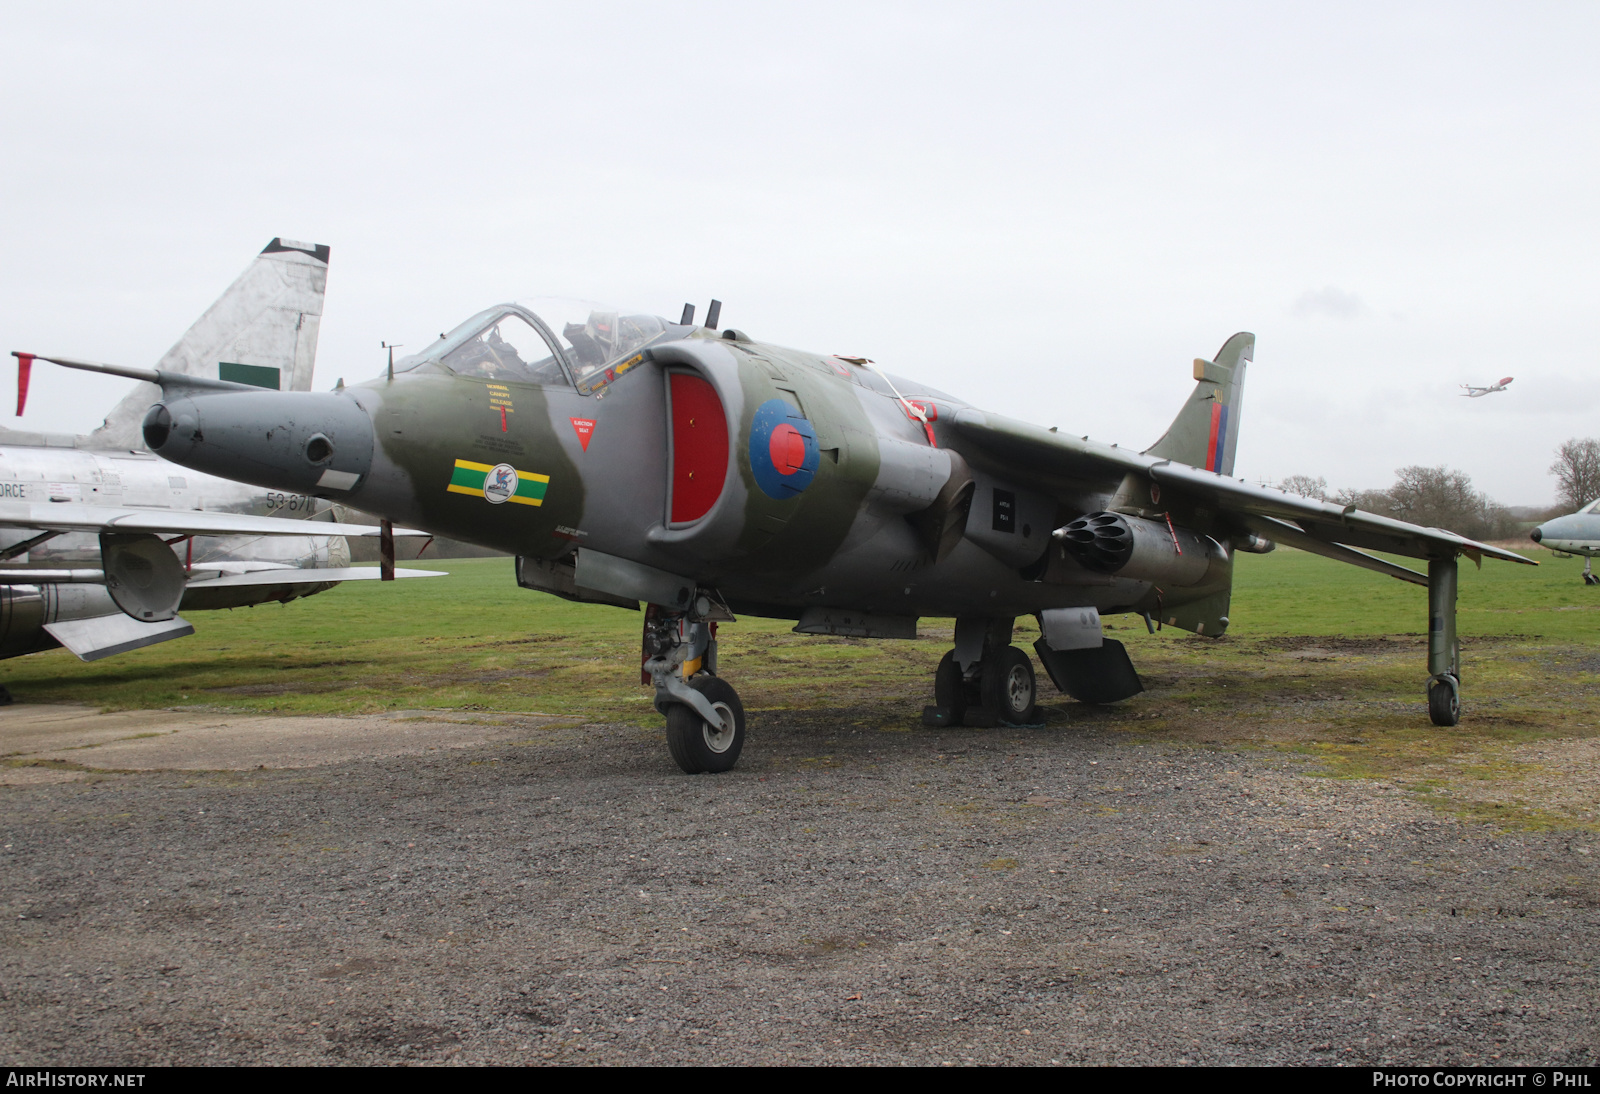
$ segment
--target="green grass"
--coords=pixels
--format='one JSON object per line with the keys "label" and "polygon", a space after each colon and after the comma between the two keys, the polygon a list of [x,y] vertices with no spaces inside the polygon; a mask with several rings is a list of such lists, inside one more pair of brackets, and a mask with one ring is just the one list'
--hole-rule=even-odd
{"label": "green grass", "polygon": [[[1422,587],[1296,550],[1280,548],[1268,556],[1237,555],[1235,592],[1229,634],[1242,637],[1269,635],[1370,635],[1422,633],[1426,625],[1426,591]],[[1589,642],[1600,632],[1600,589],[1581,584],[1581,559],[1554,560],[1547,551],[1529,552],[1541,557],[1539,567],[1487,560],[1480,569],[1462,558],[1459,571],[1458,630],[1463,637],[1537,633],[1551,638]],[[1426,563],[1397,556],[1384,556],[1408,568],[1426,572]]]}
{"label": "green grass", "polygon": [[[393,584],[353,583],[305,600],[230,611],[190,613],[197,635],[87,664],[60,650],[9,661],[3,678],[19,697],[31,701],[80,701],[120,709],[206,704],[287,712],[355,712],[434,707],[471,707],[628,717],[644,699],[630,666],[638,656],[639,612],[574,604],[517,587],[509,559],[457,559],[433,565],[451,576]],[[1426,593],[1419,587],[1297,551],[1283,549],[1266,556],[1239,555],[1229,640],[1220,644],[1168,629],[1151,638],[1133,616],[1109,620],[1139,660],[1160,649],[1217,655],[1245,640],[1284,636],[1421,635],[1425,621]],[[950,620],[924,621],[925,642],[878,642],[796,636],[784,621],[745,619],[722,628],[723,672],[739,680],[753,707],[792,702],[839,707],[851,695],[890,691],[920,695],[950,631]],[[1600,631],[1600,590],[1578,582],[1575,565],[1532,567],[1490,562],[1480,571],[1463,565],[1459,629],[1470,648],[1473,639],[1510,636],[1554,643],[1591,643]],[[1019,624],[1019,644],[1036,633],[1026,619]],[[1405,670],[1409,679],[1424,671],[1421,664]]]}
{"label": "green grass", "polygon": [[[1313,769],[1332,776],[1394,778],[1440,809],[1527,827],[1590,822],[1538,799],[1533,784],[1556,776],[1528,764],[1520,751],[1531,743],[1600,734],[1600,588],[1582,585],[1576,560],[1554,560],[1536,568],[1489,561],[1480,570],[1462,563],[1459,617],[1468,718],[1457,730],[1435,730],[1424,712],[1426,594],[1423,588],[1293,550],[1281,549],[1266,556],[1239,555],[1229,634],[1219,642],[1168,629],[1152,635],[1132,616],[1109,620],[1151,689],[1132,703],[1086,708],[1042,688],[1058,724],[1088,722],[1126,732],[1132,741],[1194,742],[1280,749],[1315,761]],[[396,584],[352,583],[300,602],[190,615],[197,635],[89,664],[61,650],[10,660],[1,677],[21,702],[85,702],[108,710],[198,706],[284,713],[361,713],[428,708],[537,712],[654,726],[661,723],[637,674],[640,613],[575,604],[516,587],[510,559],[462,559],[433,564],[451,576]],[[721,628],[721,667],[751,709],[848,709],[851,720],[887,731],[912,731],[930,690],[932,669],[950,642],[951,620],[924,620],[918,641],[874,641],[796,636],[786,621],[745,619]],[[1517,801],[1489,802],[1476,789],[1486,782],[1521,788]],[[1017,644],[1026,647],[1036,635],[1031,619],[1018,622]]]}

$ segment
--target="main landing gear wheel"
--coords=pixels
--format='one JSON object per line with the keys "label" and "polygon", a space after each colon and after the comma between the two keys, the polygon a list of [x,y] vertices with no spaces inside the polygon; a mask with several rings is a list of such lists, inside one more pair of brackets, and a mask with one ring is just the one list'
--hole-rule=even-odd
{"label": "main landing gear wheel", "polygon": [[1442,677],[1431,680],[1428,687],[1428,702],[1430,717],[1433,724],[1439,726],[1455,726],[1460,722],[1460,705],[1459,686],[1450,678]]}
{"label": "main landing gear wheel", "polygon": [[1024,651],[1014,646],[1009,646],[998,652],[991,661],[982,665],[981,689],[984,706],[995,710],[1003,722],[1025,726],[1035,719],[1037,694],[1035,675],[1031,660]]}
{"label": "main landing gear wheel", "polygon": [[689,681],[689,686],[702,694],[732,728],[715,727],[685,703],[674,703],[667,712],[667,740],[672,757],[687,774],[727,771],[734,767],[742,750],[745,734],[745,717],[741,702],[733,687],[720,678],[700,673]]}

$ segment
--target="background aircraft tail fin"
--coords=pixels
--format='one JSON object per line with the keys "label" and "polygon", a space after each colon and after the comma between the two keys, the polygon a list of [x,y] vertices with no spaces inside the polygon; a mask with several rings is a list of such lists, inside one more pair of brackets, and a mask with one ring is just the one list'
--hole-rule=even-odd
{"label": "background aircraft tail fin", "polygon": [[1147,450],[1147,454],[1228,475],[1233,472],[1242,406],[1242,395],[1247,365],[1253,358],[1254,334],[1241,332],[1228,339],[1212,361],[1197,359],[1194,363],[1195,389],[1164,435]]}
{"label": "background aircraft tail fin", "polygon": [[[240,276],[157,363],[159,369],[286,390],[310,390],[323,304],[330,247],[274,237]],[[161,397],[156,385],[142,383],[115,406],[89,440],[98,447],[141,448],[140,426],[147,409]]]}

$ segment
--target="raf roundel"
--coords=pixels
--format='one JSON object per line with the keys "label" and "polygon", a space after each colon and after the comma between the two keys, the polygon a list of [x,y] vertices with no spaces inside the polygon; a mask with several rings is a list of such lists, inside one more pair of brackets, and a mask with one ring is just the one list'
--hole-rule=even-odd
{"label": "raf roundel", "polygon": [[769,497],[781,500],[795,497],[805,490],[815,476],[820,456],[815,430],[798,409],[782,399],[772,399],[762,404],[755,413],[750,432],[749,460],[757,485]]}

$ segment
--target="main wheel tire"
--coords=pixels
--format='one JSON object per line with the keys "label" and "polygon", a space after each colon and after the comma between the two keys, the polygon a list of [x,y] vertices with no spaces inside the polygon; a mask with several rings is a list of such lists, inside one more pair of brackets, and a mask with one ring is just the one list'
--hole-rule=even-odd
{"label": "main wheel tire", "polygon": [[718,677],[701,674],[690,680],[690,686],[703,695],[720,714],[731,715],[732,729],[720,729],[708,722],[689,705],[674,703],[667,712],[667,741],[672,756],[685,773],[723,772],[733,768],[739,757],[745,737],[745,717],[741,702],[733,687]]}
{"label": "main wheel tire", "polygon": [[946,653],[939,664],[935,676],[935,706],[949,710],[949,724],[958,726],[962,724],[969,703],[968,686],[964,680],[961,668],[955,657],[955,653],[953,649]]}
{"label": "main wheel tire", "polygon": [[1037,696],[1036,678],[1031,660],[1020,648],[1008,646],[982,665],[982,705],[996,710],[1002,721],[1019,725],[1033,723],[1036,714]]}
{"label": "main wheel tire", "polygon": [[1435,726],[1456,726],[1460,720],[1460,708],[1459,687],[1446,680],[1434,679],[1428,685],[1428,702],[1430,718]]}

